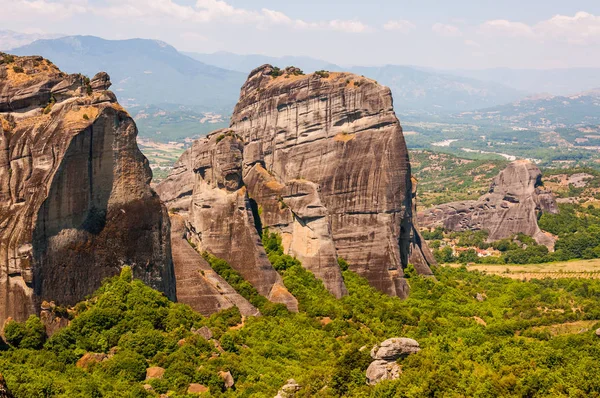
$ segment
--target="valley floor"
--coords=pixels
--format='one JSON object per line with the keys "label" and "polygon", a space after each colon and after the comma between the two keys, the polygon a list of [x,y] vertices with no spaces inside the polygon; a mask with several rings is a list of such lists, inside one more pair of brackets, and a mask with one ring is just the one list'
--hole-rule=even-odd
{"label": "valley floor", "polygon": [[[488,274],[520,280],[525,280],[551,278],[575,278],[600,279],[600,259],[582,260],[579,259],[567,261],[537,264],[473,264],[466,267],[470,270],[482,271]],[[448,264],[445,266],[456,267],[460,267],[464,265],[460,264]]]}

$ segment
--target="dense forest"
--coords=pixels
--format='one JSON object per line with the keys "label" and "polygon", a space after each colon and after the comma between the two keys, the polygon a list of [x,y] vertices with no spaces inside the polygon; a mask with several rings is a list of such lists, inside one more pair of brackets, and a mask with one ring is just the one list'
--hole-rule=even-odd
{"label": "dense forest", "polygon": [[[472,272],[464,268],[434,267],[435,278],[419,277],[410,266],[406,271],[412,292],[407,300],[385,296],[372,288],[342,260],[343,275],[349,294],[339,300],[330,295],[321,283],[295,259],[282,254],[279,237],[265,232],[264,241],[269,257],[300,304],[300,313],[292,313],[261,298],[227,263],[206,254],[212,266],[241,293],[261,309],[263,316],[242,319],[237,309],[227,309],[206,319],[185,305],[170,302],[166,297],[132,278],[132,271],[125,266],[120,275],[106,281],[93,296],[70,309],[54,309],[72,319],[70,324],[46,340],[42,322],[34,315],[25,323],[9,322],[4,331],[7,343],[0,352],[0,368],[15,397],[155,397],[165,393],[170,397],[198,396],[186,393],[191,382],[207,386],[206,396],[241,397],[272,397],[292,377],[302,387],[295,396],[350,397],[497,396],[558,396],[587,397],[600,396],[600,340],[592,330],[600,326],[600,281],[577,279],[538,280],[523,282]],[[421,352],[399,360],[402,372],[399,379],[367,387],[364,374],[371,360],[368,352],[373,345],[391,337],[410,337],[420,342]],[[147,367],[164,367],[164,377],[145,380]],[[230,372],[235,384],[228,389],[218,372]],[[196,333],[202,327],[210,328],[212,338]]]}

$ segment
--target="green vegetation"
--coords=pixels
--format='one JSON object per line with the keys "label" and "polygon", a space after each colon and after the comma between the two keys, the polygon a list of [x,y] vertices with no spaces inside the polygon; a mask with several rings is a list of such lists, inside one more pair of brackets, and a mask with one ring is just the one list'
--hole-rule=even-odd
{"label": "green vegetation", "polygon": [[329,72],[324,70],[319,70],[313,73],[316,73],[314,74],[322,78],[328,78],[329,76]]}
{"label": "green vegetation", "polygon": [[14,67],[12,68],[15,73],[24,73],[24,69],[20,66],[14,65],[16,66],[12,66]]}
{"label": "green vegetation", "polygon": [[284,73],[284,71],[278,67],[275,66],[269,74],[271,76],[274,78],[276,78],[283,75]]}
{"label": "green vegetation", "polygon": [[0,65],[5,64],[13,63],[15,60],[14,56],[7,54],[3,54],[2,58],[0,58]]}
{"label": "green vegetation", "polygon": [[[441,263],[448,263],[459,262],[464,264],[469,263],[498,264],[535,264],[578,259],[591,259],[600,258],[600,209],[590,206],[584,206],[572,204],[559,204],[559,214],[544,213],[538,221],[540,228],[558,236],[554,252],[550,252],[545,246],[537,244],[533,238],[523,234],[518,234],[512,237],[493,242],[487,242],[488,234],[484,231],[445,232],[440,227],[432,231],[423,231],[423,238],[433,241],[431,245],[435,258]],[[500,252],[500,256],[478,257],[474,249],[463,251],[456,255],[450,246],[441,244],[442,240],[455,242],[456,248],[472,248],[485,249],[492,248]]]}
{"label": "green vegetation", "polygon": [[[412,268],[407,271],[412,291],[407,301],[388,297],[371,288],[366,281],[350,271],[342,272],[350,295],[340,300],[334,299],[311,273],[295,264],[282,272],[286,286],[299,299],[301,311],[296,314],[287,312],[248,318],[242,328],[231,328],[242,320],[234,308],[205,319],[185,305],[170,302],[161,294],[132,279],[130,270],[125,268],[120,277],[111,278],[88,300],[77,304],[72,324],[54,335],[40,348],[35,338],[26,346],[10,346],[0,353],[0,367],[16,397],[155,397],[168,391],[171,397],[184,397],[188,383],[195,382],[209,386],[211,396],[272,397],[288,378],[294,377],[303,387],[298,396],[351,397],[496,396],[597,396],[600,392],[600,341],[590,329],[600,326],[600,281],[562,279],[524,282],[444,267],[434,269],[436,280],[418,277]],[[399,380],[384,382],[374,387],[365,386],[364,373],[370,361],[368,351],[361,348],[394,336],[412,337],[419,341],[423,351],[400,361],[403,371]],[[156,393],[143,390],[145,368],[158,365],[166,369],[164,378],[149,381]],[[18,333],[14,323],[10,323],[11,336],[22,335],[39,336],[39,321],[32,317]],[[109,359],[82,368],[74,365],[85,352],[107,353]],[[556,334],[554,325],[586,321],[587,331]],[[190,331],[201,326],[210,327],[224,351]],[[230,371],[235,379],[235,388],[226,392],[218,371]],[[482,303],[474,298],[478,292],[486,297]],[[319,321],[328,316],[329,322]]]}
{"label": "green vegetation", "polygon": [[50,99],[47,105],[43,110],[43,114],[46,114],[50,113],[51,109],[56,102],[55,96],[51,95]]}

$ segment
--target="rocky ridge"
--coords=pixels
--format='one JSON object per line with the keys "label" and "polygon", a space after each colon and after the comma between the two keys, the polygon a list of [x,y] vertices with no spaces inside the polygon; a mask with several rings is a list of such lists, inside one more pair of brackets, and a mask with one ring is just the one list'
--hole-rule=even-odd
{"label": "rocky ridge", "polygon": [[[394,113],[390,91],[372,80],[351,74],[321,72],[306,76],[294,68],[280,72],[268,64],[252,71],[243,87],[228,129],[218,131],[196,142],[182,155],[168,178],[157,186],[157,191],[170,209],[181,211],[187,218],[188,236],[198,247],[226,260],[243,275],[263,294],[273,299],[273,287],[280,286],[276,275],[268,263],[258,236],[264,228],[280,234],[285,252],[298,258],[306,268],[312,271],[337,298],[346,292],[337,261],[339,256],[347,260],[353,270],[366,277],[372,285],[389,294],[404,297],[408,294],[408,285],[402,274],[412,250],[419,263],[418,272],[431,275],[428,264],[434,260],[413,226],[413,192],[408,155],[400,124]],[[289,297],[281,286],[279,292],[284,303]]]}
{"label": "rocky ridge", "polygon": [[137,131],[134,121],[118,103],[114,94],[108,90],[111,83],[107,73],[99,73],[90,80],[83,75],[62,73],[51,62],[40,57],[15,57],[0,53],[0,174],[0,323],[9,317],[20,321],[39,311],[42,301],[53,301],[60,305],[73,305],[98,288],[104,278],[117,274],[124,264],[131,265],[135,276],[175,301],[176,293],[169,235],[170,226],[166,209],[149,185],[152,175],[147,160],[138,149],[136,142]]}
{"label": "rocky ridge", "polygon": [[554,248],[555,237],[540,230],[537,221],[539,212],[558,213],[558,207],[553,192],[543,189],[542,174],[538,167],[526,160],[518,160],[511,163],[495,177],[488,192],[477,200],[454,202],[444,204],[418,212],[418,221],[421,227],[428,228],[443,227],[448,230],[455,231],[478,230],[487,230],[489,234],[488,240],[493,241],[509,237],[518,233],[522,233],[534,238],[538,244],[542,244]]}

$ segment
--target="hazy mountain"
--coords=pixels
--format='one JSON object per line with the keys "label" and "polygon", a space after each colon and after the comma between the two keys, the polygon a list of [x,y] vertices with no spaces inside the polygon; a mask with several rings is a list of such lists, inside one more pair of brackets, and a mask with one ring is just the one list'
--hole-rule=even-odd
{"label": "hazy mountain", "polygon": [[28,33],[15,32],[10,30],[0,30],[0,50],[5,51],[5,52],[12,49],[29,44],[37,40],[42,39],[51,39],[61,37],[65,35],[59,34]]}
{"label": "hazy mountain", "polygon": [[70,73],[79,72],[92,76],[99,71],[108,71],[113,83],[112,90],[116,92],[123,106],[170,103],[205,107],[208,112],[224,109],[229,112],[237,101],[240,88],[247,76],[243,73],[227,70],[200,62],[180,53],[173,47],[163,42],[143,39],[117,40],[106,40],[91,36],[72,36],[49,40],[40,40],[10,51],[17,55],[41,55],[51,60],[64,71]]}
{"label": "hazy mountain", "polygon": [[556,95],[568,95],[572,93],[588,90],[594,87],[600,87],[600,68],[575,68],[539,70],[533,69],[520,69],[494,68],[496,69],[472,70],[454,70],[447,72],[452,74],[487,81],[499,83],[509,86],[515,89],[531,93],[538,93],[547,92]]}
{"label": "hazy mountain", "polygon": [[524,97],[525,93],[497,83],[482,82],[477,80],[412,66],[399,66],[391,65],[380,67],[343,67],[321,60],[308,57],[295,56],[273,57],[253,54],[249,55],[242,55],[225,52],[219,52],[210,54],[185,53],[189,56],[208,64],[247,73],[256,67],[266,63],[281,67],[293,65],[301,68],[306,72],[312,72],[318,70],[340,71],[344,70],[349,71],[375,79],[392,89],[395,102],[398,106],[398,112],[413,111],[444,112],[452,112],[475,109],[503,104]]}
{"label": "hazy mountain", "polygon": [[497,83],[480,81],[475,79],[467,78],[409,66],[388,65],[381,67],[351,67],[350,71],[362,75],[370,77],[391,88],[398,113],[409,110],[425,110],[443,113],[469,110],[498,105],[514,101],[525,96],[524,92]]}
{"label": "hazy mountain", "polygon": [[280,67],[293,66],[301,68],[304,72],[308,73],[320,70],[343,70],[340,66],[321,60],[309,57],[299,56],[294,56],[274,57],[257,54],[241,55],[228,52],[219,52],[207,54],[203,53],[183,52],[187,55],[202,62],[223,68],[243,72],[247,74],[255,68],[264,64],[269,64]]}
{"label": "hazy mountain", "polygon": [[541,127],[547,127],[554,128],[559,127],[593,125],[600,123],[600,88],[566,96],[538,95],[526,98],[512,103],[461,114],[460,118],[484,121],[490,121],[496,123],[505,123],[522,126]]}

